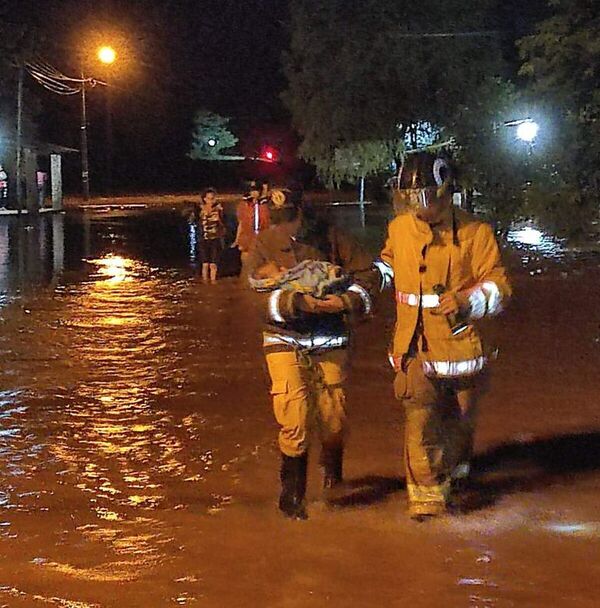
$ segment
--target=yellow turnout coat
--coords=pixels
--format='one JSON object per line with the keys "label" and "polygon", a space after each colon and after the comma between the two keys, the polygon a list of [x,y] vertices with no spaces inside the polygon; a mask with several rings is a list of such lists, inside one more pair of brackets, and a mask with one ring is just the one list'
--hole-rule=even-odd
{"label": "yellow turnout coat", "polygon": [[[450,292],[463,292],[470,305],[468,322],[499,313],[512,291],[501,261],[499,249],[491,227],[463,210],[450,208],[438,225],[432,227],[411,213],[400,214],[390,223],[387,241],[377,265],[384,283],[393,284],[397,303],[397,320],[390,356],[397,370],[403,357],[407,352],[416,333],[419,340],[418,346],[426,375],[437,377],[459,377],[479,373],[486,363],[480,338],[473,324],[457,335],[452,334],[447,317],[438,311],[439,297],[435,294],[436,286],[440,285]],[[421,316],[422,327],[417,327]]]}

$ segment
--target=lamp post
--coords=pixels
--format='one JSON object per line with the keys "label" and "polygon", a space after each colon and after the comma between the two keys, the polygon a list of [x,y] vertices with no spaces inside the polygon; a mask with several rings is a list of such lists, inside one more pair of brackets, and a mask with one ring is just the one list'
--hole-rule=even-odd
{"label": "lamp post", "polygon": [[82,70],[81,81],[81,123],[80,127],[81,131],[81,168],[82,188],[83,200],[88,201],[90,197],[89,163],[88,152],[87,123],[86,90],[87,81]]}
{"label": "lamp post", "polygon": [[[85,201],[89,200],[90,196],[89,155],[88,149],[87,118],[87,110],[86,87],[91,83],[93,87],[99,82],[91,78],[86,78],[84,71],[82,69],[81,82],[81,171],[83,197]],[[108,87],[106,81],[99,84],[107,85],[107,181],[110,190],[112,166],[111,149],[112,151],[112,118],[110,110],[110,97],[108,91]],[[100,62],[106,65],[112,64],[116,59],[117,55],[113,48],[108,46],[105,46],[98,49],[97,58]]]}
{"label": "lamp post", "polygon": [[539,133],[540,127],[536,121],[530,118],[523,119],[512,120],[502,123],[506,127],[516,127],[516,135],[518,139],[532,146]]}
{"label": "lamp post", "polygon": [[533,144],[537,136],[539,131],[539,127],[538,123],[530,119],[526,119],[520,123],[517,127],[517,137],[526,143]]}
{"label": "lamp post", "polygon": [[[109,84],[107,81],[106,92],[106,138],[105,161],[106,165],[105,188],[107,194],[112,194],[113,168],[113,135],[112,112],[112,98]],[[98,60],[107,67],[112,65],[117,58],[117,53],[111,46],[103,46],[98,49],[97,56]]]}
{"label": "lamp post", "polygon": [[97,57],[103,64],[107,65],[111,65],[116,60],[117,56],[116,51],[112,47],[108,46],[103,46],[98,49]]}
{"label": "lamp post", "polygon": [[16,197],[18,211],[19,215],[22,211],[23,206],[22,161],[22,126],[23,104],[24,67],[21,63],[18,69],[17,109],[17,130],[16,153]]}

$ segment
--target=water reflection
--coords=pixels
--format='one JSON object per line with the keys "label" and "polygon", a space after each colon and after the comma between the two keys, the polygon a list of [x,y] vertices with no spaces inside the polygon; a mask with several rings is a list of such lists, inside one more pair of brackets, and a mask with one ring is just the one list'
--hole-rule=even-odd
{"label": "water reflection", "polygon": [[195,223],[190,222],[189,227],[189,254],[191,262],[195,262],[197,258],[198,246],[198,229]]}
{"label": "water reflection", "polygon": [[[0,314],[0,539],[5,556],[0,604],[82,606],[161,606],[199,602],[212,592],[212,605],[234,605],[220,594],[231,586],[232,554],[239,570],[253,573],[249,580],[262,580],[281,554],[295,543],[287,532],[267,538],[280,523],[272,503],[277,453],[256,324],[252,317],[253,299],[231,279],[207,287],[197,280],[191,257],[189,224],[174,213],[143,216],[70,216],[42,219],[46,226],[22,227],[19,236],[3,223],[0,274],[3,293],[21,297],[20,306],[7,306]],[[441,556],[436,536],[434,552],[460,605],[496,605],[514,585],[487,548],[478,545],[471,561],[452,572]],[[533,527],[530,508],[499,508],[491,514],[453,519],[442,526],[461,537],[493,538]],[[546,536],[598,538],[598,525],[581,516],[575,523],[543,521],[535,526]],[[330,534],[329,521],[345,533],[368,514],[321,513],[310,525],[314,535]],[[395,534],[400,502],[380,507]],[[29,295],[14,292],[19,268],[31,268],[20,285],[33,286]],[[256,560],[257,540],[266,544],[269,554]],[[349,535],[348,556],[363,539]],[[307,569],[299,579],[320,584]],[[376,565],[379,553],[366,554]],[[264,605],[267,595],[249,604]],[[374,422],[388,428],[388,418]],[[419,542],[429,533],[418,530]]]}
{"label": "water reflection", "polygon": [[546,525],[546,529],[556,534],[566,536],[572,536],[586,538],[598,538],[600,535],[600,522],[596,521],[590,522],[553,522]]}
{"label": "water reflection", "polygon": [[130,272],[134,264],[134,260],[127,260],[120,256],[110,255],[103,259],[91,260],[89,263],[99,265],[99,274],[109,276],[106,282],[109,284],[114,284],[119,283],[127,279],[128,269]]}
{"label": "water reflection", "polygon": [[565,241],[547,233],[534,224],[528,224],[516,223],[509,231],[507,235],[507,241],[516,247],[549,258],[559,259],[563,257],[566,251],[566,246]]}
{"label": "water reflection", "polygon": [[[174,423],[168,412],[160,407],[159,400],[177,389],[173,372],[181,367],[179,353],[170,345],[161,320],[172,313],[169,298],[160,297],[160,278],[154,277],[147,265],[112,254],[88,262],[96,267],[89,281],[70,307],[69,326],[74,329],[71,346],[78,354],[81,365],[89,370],[85,381],[78,386],[70,411],[69,434],[76,431],[76,442],[66,435],[51,451],[78,474],[80,489],[93,493],[98,500],[96,510],[102,518],[118,519],[118,507],[152,508],[164,500],[161,491],[161,473],[176,474],[186,468],[176,457],[182,448],[179,438],[171,430]],[[107,498],[110,508],[101,500]]]}
{"label": "water reflection", "polygon": [[64,240],[65,218],[64,214],[56,214],[51,217],[34,218],[0,217],[0,306],[6,305],[10,300],[25,290],[58,281],[64,267]]}
{"label": "water reflection", "polygon": [[[226,488],[228,479],[206,482],[211,473],[233,479],[236,471],[221,469],[222,462],[233,462],[246,447],[235,434],[216,447],[226,430],[213,372],[216,351],[205,348],[213,332],[219,334],[213,345],[227,342],[229,330],[218,292],[197,293],[186,237],[187,224],[174,214],[145,219],[104,217],[94,220],[81,216],[41,218],[33,224],[0,223],[0,285],[4,304],[19,296],[28,306],[11,310],[12,331],[0,337],[1,430],[0,435],[0,506],[4,515],[0,535],[4,540],[23,543],[32,567],[66,577],[91,581],[130,581],[142,577],[176,553],[173,528],[161,515],[163,510],[178,512],[197,505],[207,514],[229,501],[229,495],[214,492],[213,487]],[[198,327],[198,308],[207,305],[215,318],[208,326]],[[38,533],[40,513],[52,514],[53,524],[45,536]],[[82,560],[79,551],[94,557]]]}

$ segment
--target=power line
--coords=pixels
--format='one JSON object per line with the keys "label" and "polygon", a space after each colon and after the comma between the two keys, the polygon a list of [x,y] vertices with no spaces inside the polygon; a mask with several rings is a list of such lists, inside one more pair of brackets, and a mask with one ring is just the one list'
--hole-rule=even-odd
{"label": "power line", "polygon": [[444,38],[477,37],[492,37],[501,35],[508,32],[500,30],[484,30],[482,31],[452,32],[408,33],[401,33],[396,35],[397,38],[412,38],[416,39],[421,38]]}
{"label": "power line", "polygon": [[[74,78],[64,74],[41,58],[37,58],[34,60],[25,62],[25,66],[29,74],[40,84],[45,88],[53,93],[65,96],[75,95],[82,92],[83,87],[87,85],[93,87],[100,85],[107,86],[107,83],[93,78]],[[73,83],[79,86],[74,86],[68,83]]]}
{"label": "power line", "polygon": [[37,70],[30,64],[26,64],[28,73],[40,84],[46,89],[54,93],[61,95],[73,95],[77,94],[81,91],[81,87],[73,87],[44,73]]}

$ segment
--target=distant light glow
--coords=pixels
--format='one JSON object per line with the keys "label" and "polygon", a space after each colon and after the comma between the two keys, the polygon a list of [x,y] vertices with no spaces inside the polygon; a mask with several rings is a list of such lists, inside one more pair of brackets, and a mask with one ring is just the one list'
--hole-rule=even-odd
{"label": "distant light glow", "polygon": [[215,147],[217,143],[217,140],[214,138],[210,138],[209,140],[208,138],[207,144],[211,147]]}
{"label": "distant light glow", "polygon": [[98,59],[103,63],[108,65],[114,63],[117,56],[116,52],[113,48],[108,46],[103,46],[98,51]]}
{"label": "distant light glow", "polygon": [[532,120],[525,120],[518,125],[517,130],[517,137],[523,141],[528,142],[533,142],[537,136],[539,131],[539,124]]}
{"label": "distant light glow", "polygon": [[197,241],[198,243],[197,226],[193,222],[189,224],[189,256],[191,261],[195,263],[197,256]]}
{"label": "distant light glow", "polygon": [[271,146],[267,145],[262,148],[260,156],[264,161],[269,162],[275,162],[278,157],[278,150]]}
{"label": "distant light glow", "polygon": [[587,522],[550,522],[544,527],[551,532],[561,535],[582,538],[592,538],[597,539],[600,535],[600,522],[596,521],[591,521]]}
{"label": "distant light glow", "polygon": [[118,256],[109,255],[108,257],[92,261],[99,266],[99,274],[106,277],[105,282],[109,284],[117,284],[126,280],[128,273],[127,268],[131,265],[131,261]]}
{"label": "distant light glow", "polygon": [[510,232],[509,239],[514,242],[532,246],[540,246],[543,242],[546,236],[543,232],[535,228],[529,227],[524,227],[524,228]]}
{"label": "distant light glow", "polygon": [[587,531],[588,527],[586,524],[548,524],[548,529],[561,534],[575,534]]}
{"label": "distant light glow", "polygon": [[507,240],[518,248],[533,251],[549,258],[559,258],[564,254],[565,250],[564,239],[559,238],[542,230],[534,225],[524,225],[521,223],[516,223],[509,230],[507,236]]}

